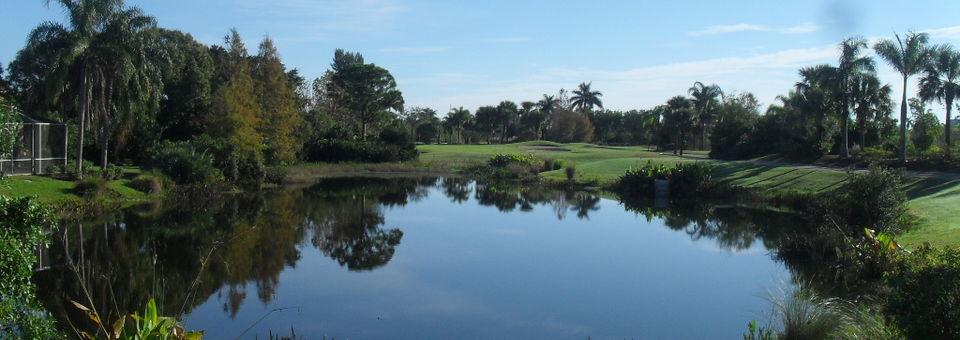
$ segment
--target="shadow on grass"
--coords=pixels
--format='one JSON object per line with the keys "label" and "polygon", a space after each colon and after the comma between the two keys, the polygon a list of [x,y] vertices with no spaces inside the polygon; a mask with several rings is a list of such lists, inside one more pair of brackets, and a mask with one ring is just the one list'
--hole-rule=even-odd
{"label": "shadow on grass", "polygon": [[913,199],[924,197],[940,193],[934,197],[941,198],[960,194],[960,189],[944,193],[941,192],[960,183],[960,179],[946,179],[940,178],[928,177],[910,182],[907,186],[907,194],[908,198]]}

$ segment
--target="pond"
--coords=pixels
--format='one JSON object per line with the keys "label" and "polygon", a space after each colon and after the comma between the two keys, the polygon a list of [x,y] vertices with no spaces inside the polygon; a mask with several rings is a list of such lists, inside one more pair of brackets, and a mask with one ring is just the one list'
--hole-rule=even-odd
{"label": "pond", "polygon": [[82,327],[91,327],[70,300],[94,306],[103,314],[140,309],[149,298],[156,298],[165,315],[181,316],[188,329],[205,330],[208,339],[269,337],[270,332],[318,338],[384,339],[481,338],[621,339],[626,338],[738,338],[749,320],[769,317],[769,293],[790,287],[795,278],[776,250],[780,240],[774,231],[788,229],[799,220],[793,215],[728,206],[658,207],[626,203],[589,193],[564,191],[536,186],[495,185],[459,178],[341,178],[322,180],[312,186],[221,198],[206,202],[183,202],[177,206],[145,206],[84,223],[65,223],[43,255],[43,269],[35,275],[44,304],[65,324],[66,319]]}

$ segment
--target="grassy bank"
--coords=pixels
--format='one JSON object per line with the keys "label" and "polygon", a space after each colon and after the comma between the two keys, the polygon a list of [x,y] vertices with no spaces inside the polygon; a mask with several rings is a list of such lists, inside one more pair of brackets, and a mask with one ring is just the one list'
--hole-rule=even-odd
{"label": "grassy bank", "polygon": [[[56,207],[83,203],[86,199],[77,194],[76,190],[77,182],[42,176],[9,176],[0,181],[0,195],[11,197],[34,197],[39,202]],[[101,198],[109,201],[104,203],[125,206],[145,201],[149,199],[148,195],[135,189],[130,186],[131,179],[139,173],[139,168],[126,168],[123,178],[107,182],[107,187],[117,195]]]}
{"label": "grassy bank", "polygon": [[[434,162],[446,164],[460,164],[470,162],[482,162],[491,155],[498,153],[530,153],[545,159],[561,159],[575,164],[577,171],[576,177],[578,181],[602,185],[612,183],[630,167],[641,165],[648,161],[656,163],[673,164],[678,162],[705,161],[714,163],[716,167],[714,175],[718,180],[772,194],[791,192],[812,193],[828,192],[842,184],[846,172],[842,170],[811,166],[788,164],[760,160],[746,161],[717,161],[707,159],[704,152],[692,152],[682,158],[674,155],[654,152],[645,147],[610,147],[587,144],[559,144],[547,142],[530,142],[504,145],[428,145],[419,147],[422,153],[420,161],[428,166]],[[960,176],[949,174],[931,174],[908,176],[908,194],[911,213],[918,217],[917,228],[901,236],[900,241],[909,246],[917,246],[927,242],[936,245],[960,245]],[[542,173],[543,178],[560,180],[566,178],[563,170]]]}

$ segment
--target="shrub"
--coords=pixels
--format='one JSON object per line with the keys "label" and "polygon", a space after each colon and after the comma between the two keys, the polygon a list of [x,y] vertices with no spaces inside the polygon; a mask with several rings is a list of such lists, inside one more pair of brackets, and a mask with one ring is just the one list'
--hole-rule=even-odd
{"label": "shrub", "polygon": [[654,181],[657,179],[669,179],[671,175],[671,169],[661,164],[654,164],[649,161],[640,167],[634,167],[627,170],[624,175],[619,178],[616,185],[617,190],[622,194],[633,197],[640,196],[652,196],[654,193]]}
{"label": "shrub", "polygon": [[924,246],[910,254],[905,253],[898,257],[892,268],[885,277],[891,291],[886,303],[886,313],[894,318],[909,338],[924,339],[960,339],[960,249],[953,247],[935,249],[928,246]]}
{"label": "shrub", "polygon": [[398,162],[411,160],[416,158],[418,154],[415,145],[411,143],[400,145],[389,144],[380,142],[375,142],[351,140],[320,140],[308,146],[306,153],[306,160],[315,162]]}
{"label": "shrub", "polygon": [[105,169],[100,170],[100,176],[109,181],[120,179],[123,175],[123,169],[120,167],[113,164],[109,164]]}
{"label": "shrub", "polygon": [[265,174],[265,182],[272,184],[283,184],[287,177],[287,170],[283,167],[276,166],[274,167],[267,167]]}
{"label": "shrub", "polygon": [[504,167],[511,164],[531,165],[535,164],[539,160],[531,154],[496,154],[491,156],[487,163],[492,167]]}
{"label": "shrub", "polygon": [[186,184],[191,184],[218,180],[223,177],[222,172],[214,166],[214,158],[209,154],[196,148],[188,142],[166,142],[153,149],[150,159],[146,165],[148,169],[155,169],[170,177],[175,183]]}
{"label": "shrub", "polygon": [[36,262],[36,248],[48,242],[45,231],[54,227],[53,216],[50,211],[27,198],[11,199],[0,197],[0,338],[46,339],[61,337],[56,334],[53,320],[43,309],[36,297],[36,288],[31,282],[33,264]]}
{"label": "shrub", "polygon": [[540,170],[542,169],[543,161],[530,154],[497,154],[492,156],[488,159],[486,167],[481,167],[478,175],[494,179],[523,180],[529,180],[536,179]]}
{"label": "shrub", "polygon": [[576,170],[575,166],[571,165],[570,165],[565,168],[565,174],[567,181],[568,181],[572,182],[575,178],[576,174]]}
{"label": "shrub", "polygon": [[159,194],[171,186],[169,179],[159,172],[147,172],[139,175],[130,182],[129,186],[139,191],[150,194]]}
{"label": "shrub", "polygon": [[850,227],[852,231],[858,234],[865,228],[873,229],[879,232],[888,233],[897,233],[902,231],[906,214],[906,195],[903,182],[903,176],[900,171],[873,165],[865,172],[853,172],[849,174],[845,183],[833,194],[832,199],[827,199],[832,210],[838,214],[837,218]]}
{"label": "shrub", "polygon": [[670,186],[671,198],[678,198],[683,199],[690,198],[694,198],[698,195],[706,193],[713,182],[712,174],[713,170],[712,166],[706,163],[700,162],[692,162],[688,163],[678,163],[672,170],[670,176]]}
{"label": "shrub", "polygon": [[238,186],[245,188],[250,188],[254,189],[260,187],[264,181],[266,172],[263,162],[260,156],[255,153],[247,152],[245,153],[234,153],[229,156],[227,168],[230,170],[226,172],[226,179]]}
{"label": "shrub", "polygon": [[103,196],[111,192],[107,182],[104,178],[97,176],[91,176],[85,178],[77,183],[74,189],[76,194],[85,198],[95,199]]}

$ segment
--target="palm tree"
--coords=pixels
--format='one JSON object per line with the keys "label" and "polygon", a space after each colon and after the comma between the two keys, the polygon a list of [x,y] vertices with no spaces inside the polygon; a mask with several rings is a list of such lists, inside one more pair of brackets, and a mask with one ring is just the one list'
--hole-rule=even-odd
{"label": "palm tree", "polygon": [[69,25],[52,22],[45,22],[34,29],[28,38],[27,46],[18,55],[18,62],[30,62],[19,60],[21,56],[41,56],[50,63],[42,73],[43,82],[38,89],[47,100],[60,103],[60,107],[77,110],[79,126],[78,160],[77,165],[78,176],[82,177],[84,134],[89,125],[94,125],[100,133],[102,152],[102,166],[106,165],[109,139],[115,112],[130,113],[135,107],[151,98],[154,105],[158,102],[157,90],[160,73],[151,60],[158,54],[150,49],[150,37],[157,24],[153,18],[145,15],[137,8],[124,8],[124,0],[57,0],[59,4],[66,9]]}
{"label": "palm tree", "polygon": [[698,81],[687,91],[691,95],[693,105],[696,112],[696,119],[698,123],[700,136],[699,140],[701,150],[705,147],[706,130],[715,118],[714,115],[716,111],[719,100],[723,93],[719,86],[715,84],[709,86]]}
{"label": "palm tree", "polygon": [[682,156],[685,148],[686,137],[692,124],[692,107],[691,102],[688,98],[681,96],[675,96],[668,100],[665,115],[665,125],[674,130],[674,151],[675,155],[679,150],[679,155]]}
{"label": "palm tree", "polygon": [[603,94],[599,91],[595,91],[591,90],[592,81],[591,83],[581,83],[578,87],[578,89],[573,91],[574,96],[571,97],[572,104],[574,109],[584,112],[592,110],[595,107],[603,108],[602,102],[600,98]]}
{"label": "palm tree", "polygon": [[538,109],[545,114],[549,116],[556,110],[559,102],[556,98],[557,97],[544,94],[542,99],[537,103]]}
{"label": "palm tree", "polygon": [[952,130],[951,125],[951,121],[952,107],[955,99],[960,98],[960,52],[955,51],[952,47],[945,45],[938,48],[932,53],[930,63],[924,70],[924,75],[920,80],[920,98],[926,101],[936,100],[946,106],[945,142],[949,152],[952,140],[951,135]]}
{"label": "palm tree", "polygon": [[820,145],[823,141],[825,113],[832,110],[833,102],[831,87],[835,77],[836,68],[825,64],[809,67],[801,68],[799,72],[802,80],[795,85],[796,92],[800,100],[796,103],[800,113],[802,121],[801,124],[805,125],[807,120],[812,116],[814,121],[816,132],[816,142]]}
{"label": "palm tree", "polygon": [[853,79],[851,97],[858,126],[859,144],[861,148],[866,147],[866,142],[867,122],[873,119],[887,115],[891,111],[892,103],[890,99],[892,88],[887,84],[882,85],[879,79],[875,74],[869,73]]}
{"label": "palm tree", "polygon": [[906,162],[906,134],[907,112],[907,84],[910,76],[920,73],[925,65],[930,52],[926,45],[929,39],[927,33],[922,33],[908,32],[904,40],[895,34],[896,42],[888,39],[885,39],[875,44],[874,49],[879,56],[884,59],[897,71],[903,76],[903,91],[901,103],[900,128],[900,162]]}
{"label": "palm tree", "polygon": [[841,147],[841,157],[846,159],[849,155],[849,123],[852,87],[856,78],[861,76],[865,73],[870,73],[875,71],[873,60],[869,57],[863,55],[864,50],[868,48],[867,41],[858,37],[845,39],[839,46],[840,52],[839,64],[836,68],[836,76],[835,81],[836,91],[835,93],[838,100],[837,107],[843,135],[843,144]]}
{"label": "palm tree", "polygon": [[445,119],[449,121],[452,127],[456,134],[458,143],[463,143],[462,136],[462,132],[465,125],[469,123],[471,116],[469,110],[462,107],[457,108],[452,108]]}

